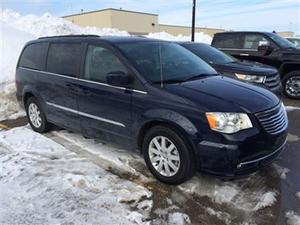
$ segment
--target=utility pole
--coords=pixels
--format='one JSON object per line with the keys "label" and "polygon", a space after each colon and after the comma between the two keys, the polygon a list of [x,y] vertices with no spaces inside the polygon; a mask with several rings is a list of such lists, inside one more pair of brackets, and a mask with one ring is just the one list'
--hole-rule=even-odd
{"label": "utility pole", "polygon": [[192,30],[191,37],[191,41],[194,42],[195,34],[195,20],[196,6],[196,0],[193,0],[192,16]]}

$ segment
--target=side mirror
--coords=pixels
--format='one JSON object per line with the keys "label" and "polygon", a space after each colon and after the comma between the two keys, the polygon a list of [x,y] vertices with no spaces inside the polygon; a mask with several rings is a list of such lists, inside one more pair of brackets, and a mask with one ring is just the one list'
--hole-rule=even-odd
{"label": "side mirror", "polygon": [[129,75],[121,71],[115,71],[108,73],[106,76],[107,83],[110,85],[117,86],[125,86],[129,84]]}
{"label": "side mirror", "polygon": [[268,44],[262,44],[264,45],[259,45],[257,50],[263,54],[266,55],[270,54],[273,50],[273,48]]}

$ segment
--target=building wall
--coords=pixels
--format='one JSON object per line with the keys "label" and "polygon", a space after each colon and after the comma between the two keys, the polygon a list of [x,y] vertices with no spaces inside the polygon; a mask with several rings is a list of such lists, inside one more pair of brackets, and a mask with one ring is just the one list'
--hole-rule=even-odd
{"label": "building wall", "polygon": [[277,32],[280,36],[285,37],[294,37],[294,32],[287,31],[285,32]]}
{"label": "building wall", "polygon": [[100,11],[97,11],[86,13],[70,15],[71,16],[64,16],[63,18],[72,22],[80,26],[84,26],[82,27],[89,26],[93,26],[102,28],[104,27],[108,27],[106,28],[112,27],[112,22],[111,20],[112,14],[110,10],[104,10]]}
{"label": "building wall", "polygon": [[143,35],[147,34],[151,32],[157,32],[158,28],[158,15],[152,14],[142,13],[138,13],[129,11],[117,10],[112,10],[111,13],[111,17],[112,27],[127,31],[132,34],[136,34]]}

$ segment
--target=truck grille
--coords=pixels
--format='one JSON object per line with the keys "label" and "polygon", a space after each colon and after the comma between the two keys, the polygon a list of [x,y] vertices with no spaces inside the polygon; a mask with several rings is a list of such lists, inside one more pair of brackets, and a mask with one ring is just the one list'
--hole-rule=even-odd
{"label": "truck grille", "polygon": [[255,115],[266,132],[273,135],[276,134],[277,134],[283,131],[287,128],[288,124],[288,120],[286,111],[283,105],[281,104],[280,104],[275,107],[266,111],[255,114]]}
{"label": "truck grille", "polygon": [[277,86],[282,84],[281,83],[280,77],[278,73],[275,74],[271,75],[273,76],[267,76],[265,82],[265,86],[266,86],[271,89],[277,87]]}

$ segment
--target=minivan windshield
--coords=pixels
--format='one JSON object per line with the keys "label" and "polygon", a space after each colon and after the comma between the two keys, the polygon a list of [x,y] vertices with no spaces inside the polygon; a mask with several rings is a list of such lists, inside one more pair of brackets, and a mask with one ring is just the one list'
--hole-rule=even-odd
{"label": "minivan windshield", "polygon": [[192,79],[196,79],[212,75],[216,75],[217,73],[212,67],[185,48],[175,43],[163,42],[156,41],[158,42],[146,42],[124,43],[117,44],[118,46],[134,65],[136,68],[149,83],[174,83],[187,81]]}
{"label": "minivan windshield", "polygon": [[278,35],[273,33],[269,33],[268,36],[276,43],[282,48],[295,48],[295,45],[286,39]]}
{"label": "minivan windshield", "polygon": [[238,60],[233,57],[217,49],[206,44],[196,43],[190,43],[188,44],[184,44],[185,47],[190,50],[197,55],[202,59],[205,61],[210,64],[227,64],[236,62]]}

